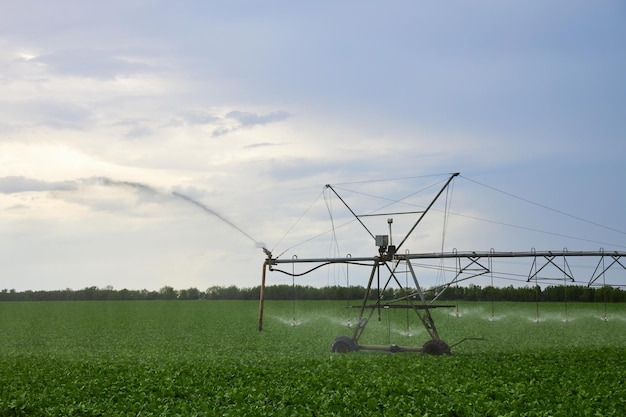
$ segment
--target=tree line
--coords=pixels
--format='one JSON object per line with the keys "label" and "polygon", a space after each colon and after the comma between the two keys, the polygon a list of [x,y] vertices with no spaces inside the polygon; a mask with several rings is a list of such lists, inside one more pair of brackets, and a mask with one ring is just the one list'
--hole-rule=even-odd
{"label": "tree line", "polygon": [[[259,300],[261,287],[241,288],[234,286],[213,286],[203,291],[194,287],[178,290],[166,285],[157,291],[124,289],[116,290],[111,287],[99,288],[94,286],[76,290],[68,289],[62,290],[18,291],[5,289],[0,292],[0,301],[17,301],[124,300]],[[545,302],[549,301],[598,302],[626,302],[626,292],[619,288],[607,287],[564,286],[532,287],[499,287],[470,285],[468,286],[450,287],[437,298],[442,301],[504,301]],[[265,298],[269,300],[363,300],[367,290],[361,286],[342,287],[338,286],[317,287],[297,285],[274,285],[265,287]],[[413,289],[389,288],[381,291],[381,299],[385,301],[406,297]],[[368,297],[374,300],[379,296],[378,290],[373,288]],[[432,298],[435,289],[427,289],[425,294],[428,299]]]}

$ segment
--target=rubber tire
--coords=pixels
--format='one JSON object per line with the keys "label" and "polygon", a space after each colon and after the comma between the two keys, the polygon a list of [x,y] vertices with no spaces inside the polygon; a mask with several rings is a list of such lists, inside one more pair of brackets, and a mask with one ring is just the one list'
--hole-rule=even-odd
{"label": "rubber tire", "polygon": [[351,338],[347,336],[340,336],[334,341],[331,347],[331,353],[347,353],[359,350],[358,349],[358,344]]}
{"label": "rubber tire", "polygon": [[451,355],[451,350],[447,343],[442,340],[438,339],[432,339],[423,344],[422,353],[432,355],[441,355],[445,354],[447,355]]}

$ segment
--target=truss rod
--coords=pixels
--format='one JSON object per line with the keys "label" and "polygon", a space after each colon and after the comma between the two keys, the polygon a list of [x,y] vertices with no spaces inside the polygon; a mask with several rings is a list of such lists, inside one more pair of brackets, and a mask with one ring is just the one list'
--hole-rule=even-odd
{"label": "truss rod", "polygon": [[[604,256],[616,259],[622,257],[626,257],[626,251],[615,251],[611,252],[593,251],[509,251],[502,252],[482,251],[469,251],[467,252],[444,252],[422,253],[415,253],[403,254],[397,253],[393,255],[393,260],[403,261],[417,259],[451,259],[468,258],[472,259],[489,258],[558,257],[600,257]],[[376,256],[369,257],[337,257],[315,258],[277,259],[272,258],[267,260],[271,264],[308,263],[342,263],[371,262],[380,261],[382,257]]]}
{"label": "truss rod", "polygon": [[449,185],[455,177],[459,175],[459,173],[453,173],[438,193],[422,213],[421,215],[413,225],[408,232],[404,238],[397,247],[396,250],[400,250],[400,249],[415,229],[421,221],[444,191]]}
{"label": "truss rod", "polygon": [[374,240],[375,238],[374,234],[367,228],[367,227],[359,217],[345,201],[336,191],[331,185],[327,184],[326,187],[330,189],[339,199],[355,218],[363,227]]}
{"label": "truss rod", "polygon": [[392,212],[382,213],[362,214],[356,216],[359,217],[370,217],[389,216],[397,215],[416,214],[420,214],[425,212],[423,211],[406,211],[404,212]]}
{"label": "truss rod", "polygon": [[400,260],[415,259],[467,258],[505,258],[528,257],[590,257],[613,256],[619,257],[626,256],[626,251],[603,252],[601,251],[565,251],[530,251],[508,252],[475,251],[467,252],[444,252],[424,253],[402,254],[397,254],[393,257]]}

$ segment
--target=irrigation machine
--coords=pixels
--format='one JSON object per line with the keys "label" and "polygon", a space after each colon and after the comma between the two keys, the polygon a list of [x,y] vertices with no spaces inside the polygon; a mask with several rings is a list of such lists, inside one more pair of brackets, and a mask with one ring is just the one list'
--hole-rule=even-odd
{"label": "irrigation machine", "polygon": [[[314,265],[309,272],[327,265],[340,264],[368,266],[370,271],[364,296],[360,305],[348,307],[359,309],[355,325],[351,326],[352,335],[343,335],[336,338],[331,345],[331,353],[345,353],[365,350],[395,352],[416,352],[433,355],[451,355],[451,348],[470,338],[466,338],[452,345],[440,338],[431,311],[440,308],[454,308],[455,306],[437,301],[446,289],[463,281],[492,273],[494,260],[506,258],[525,258],[530,260],[530,269],[526,278],[529,283],[536,282],[541,272],[547,268],[555,268],[566,282],[578,282],[567,260],[572,257],[592,258],[595,266],[591,275],[584,278],[588,286],[594,285],[611,268],[626,268],[621,259],[626,253],[618,251],[569,251],[565,249],[556,251],[497,252],[493,250],[489,251],[416,253],[411,254],[408,250],[400,251],[421,222],[459,173],[452,173],[430,202],[423,210],[391,213],[359,214],[354,211],[331,185],[325,185],[343,204],[371,237],[378,252],[373,256],[357,257],[353,256],[316,258],[286,258],[274,257],[268,249],[263,248],[266,258],[263,264],[260,297],[258,331],[263,331],[263,320],[267,271],[275,271],[294,276],[294,273],[279,269],[282,264],[309,264]],[[406,309],[415,314],[430,338],[421,346],[373,345],[358,343],[372,317],[376,311],[380,320],[381,310]],[[427,294],[420,284],[412,261],[453,260],[456,265],[453,278],[446,283],[435,288],[430,288]],[[416,219],[399,243],[395,246],[392,241],[391,227],[393,220],[390,215],[414,214]],[[367,216],[386,216],[389,227],[389,235],[374,235],[362,220]],[[388,301],[382,297],[385,289],[394,284],[401,290],[396,293],[403,295]],[[410,275],[412,287],[401,282],[399,270]]]}

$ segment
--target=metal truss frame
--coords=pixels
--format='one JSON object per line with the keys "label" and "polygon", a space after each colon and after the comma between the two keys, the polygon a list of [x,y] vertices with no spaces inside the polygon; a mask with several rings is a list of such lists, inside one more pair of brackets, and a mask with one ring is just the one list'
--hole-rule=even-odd
{"label": "metal truss frame", "polygon": [[[267,270],[281,272],[294,277],[293,273],[278,269],[280,265],[302,263],[315,264],[307,273],[324,266],[334,264],[342,264],[367,266],[371,268],[365,294],[360,306],[351,306],[359,309],[359,316],[351,337],[339,336],[332,345],[331,351],[342,353],[359,350],[410,351],[432,354],[450,354],[450,347],[440,338],[430,310],[437,308],[447,308],[455,306],[436,303],[437,299],[451,286],[470,279],[494,273],[493,262],[497,259],[526,258],[531,260],[531,265],[525,282],[552,280],[559,280],[567,282],[587,282],[587,286],[592,286],[611,269],[620,268],[626,270],[626,264],[621,259],[626,256],[626,252],[616,251],[569,251],[565,249],[557,251],[543,251],[499,252],[494,250],[486,251],[418,253],[411,254],[407,251],[403,254],[398,251],[451,182],[459,173],[453,173],[449,178],[424,211],[414,212],[420,215],[398,246],[391,245],[389,241],[390,236],[374,236],[360,219],[365,215],[357,215],[331,186],[327,185],[335,194],[375,241],[378,248],[378,256],[360,257],[297,258],[285,259],[274,258],[269,250],[264,249],[267,257],[263,264],[260,300],[258,330],[263,331],[264,296]],[[360,345],[358,341],[375,311],[380,319],[381,309],[402,308],[413,310],[431,338],[422,347],[410,347],[371,345]],[[448,282],[435,288],[434,297],[427,299],[417,277],[412,261],[440,260],[451,259],[455,261],[455,277]],[[591,276],[583,281],[577,280],[568,260],[576,257],[581,258],[597,258],[598,260]],[[406,265],[406,272],[410,273],[415,290],[410,293],[397,276],[398,267],[402,264]],[[406,292],[399,298],[392,300],[383,300],[382,294],[393,283]],[[559,278],[547,278],[541,274],[550,270],[558,272]],[[389,272],[386,280],[381,281],[381,269]],[[376,290],[376,298],[372,295]]]}

